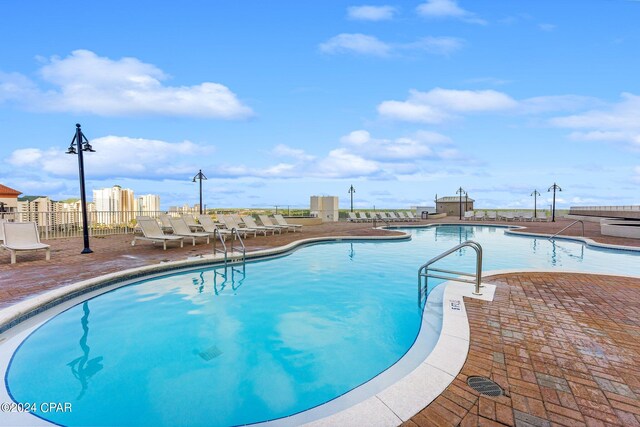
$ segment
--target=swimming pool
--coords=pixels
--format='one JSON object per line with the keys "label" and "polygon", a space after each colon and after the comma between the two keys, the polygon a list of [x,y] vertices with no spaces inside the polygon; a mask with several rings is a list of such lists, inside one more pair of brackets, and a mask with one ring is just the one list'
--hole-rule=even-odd
{"label": "swimming pool", "polygon": [[[5,380],[15,402],[72,402],[74,412],[39,414],[47,419],[65,425],[234,425],[276,419],[319,405],[356,387],[396,363],[413,344],[420,326],[420,313],[416,305],[416,274],[419,264],[462,241],[472,239],[484,245],[484,270],[511,268],[561,269],[638,275],[638,253],[587,248],[580,243],[504,235],[504,228],[480,226],[442,226],[408,230],[413,240],[389,243],[334,243],[309,246],[281,258],[247,264],[245,271],[229,271],[226,277],[211,269],[169,274],[161,278],[140,281],[76,305],[41,325],[22,343],[12,358]],[[474,259],[472,250],[464,250],[442,262],[441,266],[472,271]],[[435,321],[431,342],[435,344],[439,325]]]}

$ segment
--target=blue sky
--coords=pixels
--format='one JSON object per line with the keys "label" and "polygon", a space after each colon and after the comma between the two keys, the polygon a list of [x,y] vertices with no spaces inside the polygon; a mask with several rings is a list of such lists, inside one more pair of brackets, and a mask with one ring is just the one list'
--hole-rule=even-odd
{"label": "blue sky", "polygon": [[481,208],[532,208],[534,188],[543,194],[540,204],[549,203],[548,187],[556,182],[563,188],[558,205],[640,204],[640,25],[640,2],[632,0],[409,1],[393,2],[313,1],[155,2],[8,1],[0,4],[0,182],[30,195],[48,195],[55,200],[78,196],[77,158],[65,154],[78,121],[97,152],[86,156],[87,190],[119,184],[140,194],[159,193],[163,206],[197,202],[198,189],[191,179],[201,168],[209,179],[204,184],[204,202],[209,207],[267,207],[275,205],[308,206],[309,195],[337,195],[347,208],[349,185],[356,187],[355,206],[400,208],[430,203],[435,196],[453,195],[461,185]]}

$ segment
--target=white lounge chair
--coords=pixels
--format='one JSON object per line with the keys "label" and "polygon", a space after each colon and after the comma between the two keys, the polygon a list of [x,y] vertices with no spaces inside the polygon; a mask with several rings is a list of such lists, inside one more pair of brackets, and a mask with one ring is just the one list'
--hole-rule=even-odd
{"label": "white lounge chair", "polygon": [[420,220],[420,218],[417,218],[414,214],[414,213],[410,211],[405,213],[408,218],[412,221]]}
{"label": "white lounge chair", "polygon": [[11,264],[16,264],[16,252],[21,251],[25,251],[46,250],[45,258],[48,262],[50,259],[50,245],[44,244],[40,242],[38,230],[35,222],[2,222],[0,225],[4,231],[2,232],[4,241],[2,248],[9,250],[11,257]]}
{"label": "white lounge chair", "polygon": [[523,212],[521,218],[522,221],[533,221],[533,213],[527,212]]}
{"label": "white lounge chair", "polygon": [[411,217],[410,219],[406,212],[402,211],[398,211],[397,214],[403,221],[408,222],[412,221]]}
{"label": "white lounge chair", "polygon": [[295,233],[295,230],[302,229],[303,226],[299,224],[291,224],[287,222],[285,218],[281,215],[280,214],[276,214],[275,213],[274,218],[277,223],[276,225],[289,227],[293,229]]}
{"label": "white lounge chair", "polygon": [[204,232],[213,234],[217,232],[217,233],[221,235],[225,238],[233,234],[230,230],[219,228],[209,215],[201,214],[198,218],[201,226],[202,225]]}
{"label": "white lounge chair", "polygon": [[191,230],[192,231],[204,231],[204,227],[196,222],[194,217],[190,215],[182,215],[182,218]]}
{"label": "white lounge chair", "polygon": [[497,219],[497,212],[495,211],[489,211],[491,212],[487,212],[487,220],[494,221]]}
{"label": "white lounge chair", "polygon": [[0,219],[0,242],[3,242],[4,240],[4,232],[2,224],[5,222],[8,222],[4,219]]}
{"label": "white lounge chair", "polygon": [[348,212],[348,216],[347,221],[350,222],[360,222],[361,220],[361,219],[357,217],[355,213],[351,212]]}
{"label": "white lounge chair", "polygon": [[160,214],[159,217],[161,223],[161,227],[163,231],[172,231],[173,229],[170,222],[170,217],[166,214]]}
{"label": "white lounge chair", "polygon": [[271,226],[279,228],[282,230],[286,230],[287,232],[292,231],[296,232],[295,231],[295,227],[291,227],[287,225],[282,225],[273,223],[270,218],[266,215],[261,214],[263,215],[258,215],[259,218],[261,222],[264,226]]}
{"label": "white lounge chair", "polygon": [[367,217],[365,212],[358,212],[356,213],[361,222],[371,222],[372,220],[371,218]]}
{"label": "white lounge chair", "polygon": [[156,220],[150,218],[146,219],[142,217],[137,217],[137,222],[142,232],[143,236],[134,236],[134,239],[131,244],[134,247],[137,240],[145,240],[155,242],[163,242],[163,249],[166,250],[166,243],[169,241],[180,241],[180,247],[183,247],[183,237],[171,235],[166,235]]}
{"label": "white lounge chair", "polygon": [[536,220],[540,222],[548,222],[548,218],[545,211],[540,211],[542,212],[538,212]]}
{"label": "white lounge chair", "polygon": [[506,221],[510,221],[515,219],[515,215],[514,212],[510,211],[503,213],[502,218]]}
{"label": "white lounge chair", "polygon": [[191,230],[183,218],[170,218],[170,222],[173,230],[173,234],[177,236],[187,237],[192,239],[192,245],[195,246],[196,242],[196,238],[206,238],[206,243],[209,244],[210,240],[210,233],[202,232],[192,232]]}
{"label": "white lounge chair", "polygon": [[474,216],[474,219],[477,220],[484,220],[485,216],[485,212],[483,211],[477,211]]}
{"label": "white lounge chair", "polygon": [[463,220],[472,220],[474,217],[474,212],[472,211],[466,211],[463,216]]}
{"label": "white lounge chair", "polygon": [[257,235],[257,230],[244,227],[240,226],[230,215],[223,215],[221,214],[217,216],[219,220],[227,229],[231,230],[235,229],[239,233],[243,235],[246,238],[248,234],[252,234],[255,238]]}
{"label": "white lounge chair", "polygon": [[[246,215],[242,216],[243,224],[250,229],[254,229],[258,232],[263,233],[266,237],[268,232],[271,232],[273,236],[275,233],[276,228],[272,227],[262,226],[257,225],[252,216]],[[277,231],[281,234],[281,230]]]}

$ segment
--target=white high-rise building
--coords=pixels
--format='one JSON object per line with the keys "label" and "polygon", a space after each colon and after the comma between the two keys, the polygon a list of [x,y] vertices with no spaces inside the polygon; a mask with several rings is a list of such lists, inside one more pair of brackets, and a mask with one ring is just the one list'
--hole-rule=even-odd
{"label": "white high-rise building", "polygon": [[129,189],[124,189],[118,185],[112,187],[97,190],[93,190],[93,196],[97,218],[97,222],[103,224],[120,224],[132,221],[135,217],[136,205],[133,190]]}
{"label": "white high-rise building", "polygon": [[160,211],[160,199],[159,195],[148,194],[137,197],[137,209],[138,213],[143,214],[151,214],[156,213]]}

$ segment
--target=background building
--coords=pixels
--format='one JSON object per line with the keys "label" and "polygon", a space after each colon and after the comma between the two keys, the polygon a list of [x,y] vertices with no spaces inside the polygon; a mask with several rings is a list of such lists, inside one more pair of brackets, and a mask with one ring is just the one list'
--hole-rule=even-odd
{"label": "background building", "polygon": [[159,195],[148,194],[146,195],[142,195],[137,198],[137,212],[141,214],[146,214],[155,213],[160,211],[160,199]]}
{"label": "background building", "polygon": [[50,200],[48,196],[25,196],[17,198],[17,217],[16,219],[22,222],[35,222],[40,226],[55,225],[57,218],[53,215],[54,211],[54,202]]}
{"label": "background building", "polygon": [[310,215],[321,218],[323,222],[334,222],[339,220],[339,198],[336,196],[310,196]]}
{"label": "background building", "polygon": [[129,189],[124,189],[118,185],[112,187],[97,190],[93,190],[93,196],[96,212],[96,219],[97,223],[109,225],[126,223],[131,221],[135,218],[136,206],[133,190]]}
{"label": "background building", "polygon": [[21,192],[1,184],[0,185],[0,218],[14,218],[10,213],[16,211],[18,206],[17,199]]}
{"label": "background building", "polygon": [[[436,200],[436,213],[445,213],[449,216],[454,216],[458,217],[460,214],[460,196],[450,196],[446,197],[441,197]],[[474,210],[474,199],[463,196],[461,200],[462,200],[462,210],[463,216],[465,211],[470,211]]]}

